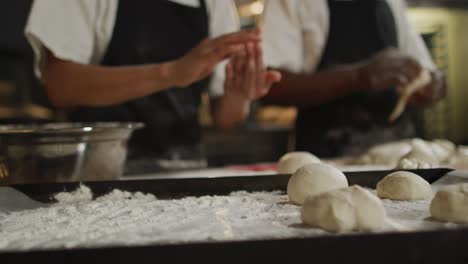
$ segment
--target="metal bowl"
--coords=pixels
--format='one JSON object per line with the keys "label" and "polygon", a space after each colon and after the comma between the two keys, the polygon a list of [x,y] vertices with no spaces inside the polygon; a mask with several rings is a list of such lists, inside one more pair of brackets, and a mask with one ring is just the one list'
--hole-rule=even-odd
{"label": "metal bowl", "polygon": [[55,182],[93,181],[116,179],[122,175],[127,154],[127,142],[134,130],[144,126],[140,123],[51,123],[39,125],[6,125],[0,126],[0,185],[4,185],[28,183]]}

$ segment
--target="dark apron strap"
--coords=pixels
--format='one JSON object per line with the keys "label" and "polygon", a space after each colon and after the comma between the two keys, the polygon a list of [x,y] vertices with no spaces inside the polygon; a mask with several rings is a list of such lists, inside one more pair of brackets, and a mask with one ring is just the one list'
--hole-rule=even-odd
{"label": "dark apron strap", "polygon": [[[199,150],[201,143],[201,128],[198,121],[198,108],[201,102],[201,96],[208,83],[208,78],[187,87],[179,88],[173,88],[115,106],[98,108],[81,108],[71,114],[71,118],[76,121],[135,121],[145,123],[146,127],[134,133],[129,143],[129,159],[154,158],[171,159],[173,155],[188,159],[192,158],[199,159],[203,153]],[[135,65],[164,62],[180,58],[208,36],[208,18],[205,1],[201,0],[201,6],[197,8],[183,5],[166,0],[141,0],[137,1],[125,0],[120,0],[113,35],[102,64],[110,66]]]}

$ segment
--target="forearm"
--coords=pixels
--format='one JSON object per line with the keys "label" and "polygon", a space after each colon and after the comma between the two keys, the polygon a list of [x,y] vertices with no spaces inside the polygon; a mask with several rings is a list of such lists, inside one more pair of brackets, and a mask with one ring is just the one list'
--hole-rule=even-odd
{"label": "forearm", "polygon": [[53,58],[49,60],[44,72],[43,80],[46,87],[49,98],[52,104],[58,107],[91,106],[99,107],[122,103],[130,100],[139,98],[174,86],[173,80],[177,78],[171,78],[170,63],[157,64],[138,66],[116,67],[111,67],[88,65],[84,65]]}
{"label": "forearm", "polygon": [[211,107],[212,114],[215,126],[219,129],[225,131],[231,130],[233,128],[238,124],[246,119],[249,114],[250,110],[250,101],[243,98],[238,98],[234,96],[229,96],[225,95],[218,98],[212,100]]}
{"label": "forearm", "polygon": [[356,65],[350,65],[311,74],[296,74],[285,71],[281,71],[282,75],[281,81],[273,86],[268,95],[262,101],[266,103],[271,104],[302,106],[319,105],[329,102],[339,97],[345,96],[358,90],[363,85],[360,76],[359,67]]}

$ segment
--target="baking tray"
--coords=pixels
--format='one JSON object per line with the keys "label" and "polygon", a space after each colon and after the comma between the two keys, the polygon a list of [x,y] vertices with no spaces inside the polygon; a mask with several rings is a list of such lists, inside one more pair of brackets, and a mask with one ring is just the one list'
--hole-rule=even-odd
{"label": "baking tray", "polygon": [[407,233],[369,234],[317,237],[306,239],[288,239],[261,241],[202,243],[157,246],[123,247],[24,252],[0,254],[1,263],[68,263],[134,263],[138,264],[149,263],[208,263],[234,263],[238,264],[255,263],[279,263],[283,264],[306,263],[328,263],[385,264],[422,263],[426,264],[437,263],[452,264],[461,263],[468,264],[468,228],[462,229]]}
{"label": "baking tray", "polygon": [[[92,191],[95,196],[99,196],[108,193],[114,189],[118,189],[133,192],[139,191],[153,194],[160,199],[171,199],[189,196],[218,195],[224,195],[234,191],[243,190],[251,192],[258,191],[263,191],[286,190],[290,175],[263,175],[259,176],[220,177],[200,178],[182,178],[172,179],[168,178],[141,180],[106,181],[100,182],[84,182]],[[14,185],[11,186],[36,200],[43,202],[50,202],[53,194],[64,191],[72,191],[76,189],[80,183],[53,183],[49,184],[36,184]],[[364,187],[375,188],[378,182],[387,175],[396,170],[382,170],[380,171],[372,171],[344,172],[350,185],[360,185]],[[451,169],[441,168],[434,169],[406,170],[415,173],[426,179],[431,184],[453,170]]]}
{"label": "baking tray", "polygon": [[[7,263],[18,263],[29,261],[51,263],[61,263],[65,262],[81,263],[85,261],[100,262],[111,262],[153,263],[157,262],[184,263],[292,263],[296,262],[329,263],[440,263],[468,263],[468,228],[416,232],[399,232],[371,234],[331,235],[309,238],[264,240],[235,242],[212,242],[183,244],[96,248],[90,249],[54,250],[22,252],[0,253],[0,261]],[[204,178],[190,179],[161,179],[86,183],[98,197],[115,188],[130,191],[140,191],[154,194],[159,198],[175,198],[191,195],[222,195],[236,190],[257,191],[285,190],[289,175],[270,175],[268,176]],[[35,199],[43,201],[51,201],[51,196],[57,192],[74,190],[80,183],[24,185],[11,186]],[[345,173],[350,183],[374,188],[376,183],[391,171],[369,171],[367,172],[351,172]],[[432,169],[428,170],[412,170],[430,182],[436,181],[452,170],[449,169]]]}

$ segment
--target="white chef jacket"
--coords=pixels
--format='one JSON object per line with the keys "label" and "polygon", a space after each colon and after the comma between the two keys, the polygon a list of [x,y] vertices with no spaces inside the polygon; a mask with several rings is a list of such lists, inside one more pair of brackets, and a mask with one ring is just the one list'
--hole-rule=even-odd
{"label": "white chef jacket", "polygon": [[[265,7],[262,21],[263,29],[263,45],[266,65],[271,67],[284,69],[296,73],[310,73],[315,72],[325,48],[329,30],[329,14],[328,5],[326,0],[265,0]],[[406,3],[402,0],[386,0],[393,12],[396,24],[399,42],[399,49],[403,52],[415,58],[425,67],[433,70],[435,66],[425,45],[421,37],[410,24],[407,14]]]}
{"label": "white chef jacket", "polygon": [[[35,73],[40,79],[45,62],[45,48],[51,51],[57,58],[78,63],[99,65],[105,55],[112,36],[117,14],[118,0],[35,0],[33,4],[25,30],[25,34],[33,49],[35,56]],[[234,3],[230,0],[205,0],[209,21],[209,37],[216,37],[228,33],[238,31],[240,27]],[[209,89],[212,96],[222,95],[225,75],[224,67],[227,62],[223,62],[215,69]],[[200,7],[200,0],[167,0],[183,5],[195,7]]]}

